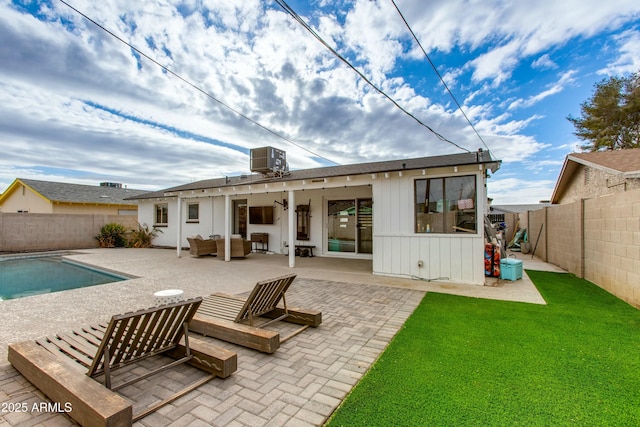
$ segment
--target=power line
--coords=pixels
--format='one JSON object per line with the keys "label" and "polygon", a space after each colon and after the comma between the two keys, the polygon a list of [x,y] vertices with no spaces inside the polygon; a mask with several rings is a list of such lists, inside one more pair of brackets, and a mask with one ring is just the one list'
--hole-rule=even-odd
{"label": "power line", "polygon": [[423,122],[414,115],[401,106],[397,102],[381,89],[379,88],[344,57],[333,48],[319,35],[287,4],[285,0],[274,0],[279,6],[299,23],[334,55],[350,68],[375,90],[394,104],[400,110],[413,119],[419,124],[427,129],[439,139],[453,145],[459,149],[467,152],[471,151],[462,147],[446,138],[442,135]]}
{"label": "power line", "polygon": [[451,91],[441,75],[421,44],[416,35],[406,20],[404,16],[398,7],[394,0],[390,0],[393,5],[402,19],[409,31],[420,48],[435,72],[438,77],[453,100],[464,117],[478,137],[485,147],[491,152],[491,151],[466,114],[459,103],[454,95]]}
{"label": "power line", "polygon": [[313,155],[336,165],[340,164],[314,152],[304,147],[284,136],[270,129],[220,100],[190,81],[170,69],[131,44],[92,19],[85,14],[63,0],[59,1],[68,7],[99,28],[107,33],[153,63],[160,67],[167,72],[219,104],[248,121],[277,137]]}

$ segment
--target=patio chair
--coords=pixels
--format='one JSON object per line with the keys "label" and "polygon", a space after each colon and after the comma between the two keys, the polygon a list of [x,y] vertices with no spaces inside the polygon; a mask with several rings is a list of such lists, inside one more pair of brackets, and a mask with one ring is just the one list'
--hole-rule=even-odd
{"label": "patio chair", "polygon": [[[251,242],[240,237],[230,237],[230,258],[243,258],[251,253]],[[225,259],[225,239],[221,238],[216,240],[217,254],[218,258]]]}
{"label": "patio chair", "polygon": [[188,237],[187,239],[189,243],[190,254],[198,257],[204,255],[217,255],[217,251],[216,240],[212,239],[202,239],[199,235],[194,237]]}
{"label": "patio chair", "polygon": [[[108,325],[94,326],[51,337],[16,343],[9,345],[8,359],[17,370],[61,408],[68,404],[71,409],[68,414],[82,425],[129,425],[217,376],[225,378],[237,369],[237,355],[198,338],[189,336],[187,325],[200,305],[202,297],[188,300],[112,317]],[[211,374],[206,376],[160,402],[141,409],[134,415],[131,402],[115,392],[122,388],[183,363],[188,363]],[[112,371],[159,354],[166,355],[175,360],[150,371],[113,384]],[[125,378],[137,374],[138,368],[126,370]]]}
{"label": "patio chair", "polygon": [[[202,303],[189,325],[190,330],[202,334],[267,353],[274,353],[281,344],[311,326],[316,327],[322,323],[322,316],[320,311],[287,307],[285,294],[297,275],[293,274],[264,281],[258,282],[247,298],[220,293],[216,293],[204,298]],[[264,328],[276,321],[285,321],[303,326],[281,340],[279,332]],[[282,301],[282,307],[277,306]]]}

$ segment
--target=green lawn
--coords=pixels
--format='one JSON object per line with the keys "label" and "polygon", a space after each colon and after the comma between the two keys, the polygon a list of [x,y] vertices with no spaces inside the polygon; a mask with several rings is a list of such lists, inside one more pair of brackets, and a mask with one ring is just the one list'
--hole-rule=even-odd
{"label": "green lawn", "polygon": [[519,426],[640,426],[640,311],[590,283],[568,274],[527,271],[530,277],[549,305],[539,305],[478,299],[433,293],[428,293],[393,341],[328,422],[326,426]]}

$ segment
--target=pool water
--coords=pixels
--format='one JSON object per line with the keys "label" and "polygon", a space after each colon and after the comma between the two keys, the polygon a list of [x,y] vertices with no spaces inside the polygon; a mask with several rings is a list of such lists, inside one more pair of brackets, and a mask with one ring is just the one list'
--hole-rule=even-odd
{"label": "pool water", "polygon": [[12,299],[34,295],[62,291],[124,280],[128,278],[70,262],[59,256],[41,256],[43,257],[13,258],[0,259],[0,300]]}

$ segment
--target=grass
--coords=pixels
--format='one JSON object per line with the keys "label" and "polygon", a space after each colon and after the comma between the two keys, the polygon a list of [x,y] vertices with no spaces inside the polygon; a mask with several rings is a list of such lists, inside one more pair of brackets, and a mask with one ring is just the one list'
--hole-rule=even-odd
{"label": "grass", "polygon": [[421,425],[490,426],[619,426],[640,425],[640,311],[632,307],[591,283],[567,274],[530,271],[529,275],[547,302],[546,306],[468,298],[429,292],[393,341],[328,422],[326,426],[416,426]]}

